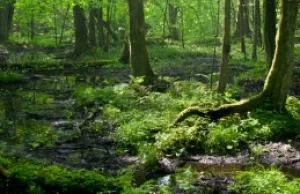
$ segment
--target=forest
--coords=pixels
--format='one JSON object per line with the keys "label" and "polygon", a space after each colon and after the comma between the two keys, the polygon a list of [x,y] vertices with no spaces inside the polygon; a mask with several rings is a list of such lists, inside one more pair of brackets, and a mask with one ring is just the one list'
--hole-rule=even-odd
{"label": "forest", "polygon": [[62,0],[0,0],[0,193],[7,194],[86,194],[241,194],[291,194],[300,193],[300,48],[299,0]]}

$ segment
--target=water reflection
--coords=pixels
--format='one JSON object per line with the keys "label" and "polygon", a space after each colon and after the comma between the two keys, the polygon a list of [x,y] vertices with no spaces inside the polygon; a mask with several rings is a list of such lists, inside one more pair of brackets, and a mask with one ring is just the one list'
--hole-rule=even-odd
{"label": "water reflection", "polygon": [[[96,168],[103,169],[116,170],[122,167],[125,163],[114,152],[114,143],[109,137],[109,133],[105,129],[109,130],[112,128],[103,126],[103,130],[93,133],[87,129],[83,131],[78,126],[87,115],[89,113],[74,107],[75,102],[72,95],[75,89],[81,85],[88,86],[99,86],[109,83],[103,80],[116,80],[116,75],[110,71],[106,72],[99,69],[87,69],[83,71],[71,69],[61,69],[63,70],[43,71],[33,74],[29,71],[21,71],[27,78],[27,82],[16,84],[0,85],[0,146],[5,142],[6,148],[6,153],[22,157],[27,156],[75,167]],[[107,142],[104,145],[103,141]]]}

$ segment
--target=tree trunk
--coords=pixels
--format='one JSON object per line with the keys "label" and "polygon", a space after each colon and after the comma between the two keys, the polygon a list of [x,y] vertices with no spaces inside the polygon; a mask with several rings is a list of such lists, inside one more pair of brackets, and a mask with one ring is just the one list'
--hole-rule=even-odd
{"label": "tree trunk", "polygon": [[61,45],[62,41],[64,37],[65,28],[68,14],[69,14],[69,11],[71,6],[72,5],[68,4],[66,10],[63,21],[60,32],[60,36],[58,44]]}
{"label": "tree trunk", "polygon": [[169,17],[170,33],[170,38],[174,40],[179,40],[179,32],[177,26],[177,20],[179,8],[178,7],[174,7],[170,2],[168,6],[169,8]]}
{"label": "tree trunk", "polygon": [[243,19],[243,23],[244,27],[243,28],[244,30],[244,34],[248,37],[250,37],[251,33],[250,26],[249,11],[249,0],[244,0],[243,9],[244,16]]}
{"label": "tree trunk", "polygon": [[128,41],[125,41],[123,47],[122,55],[121,56],[119,60],[119,62],[123,63],[124,64],[129,64],[130,58],[130,49]]}
{"label": "tree trunk", "polygon": [[230,36],[231,12],[231,1],[229,0],[225,0],[225,8],[224,29],[223,41],[222,50],[221,69],[219,82],[218,89],[219,92],[224,92],[226,88],[227,83],[228,65],[230,50]]}
{"label": "tree trunk", "polygon": [[273,62],[270,70],[265,82],[264,91],[267,95],[274,108],[279,111],[283,111],[285,108],[285,104],[291,81],[294,62],[294,52],[295,32],[297,24],[298,4],[296,0],[290,0],[288,1],[284,0],[280,0],[281,4],[281,15],[279,25],[279,29],[277,33],[277,37],[276,48]]}
{"label": "tree trunk", "polygon": [[87,51],[88,47],[89,49],[88,40],[88,33],[87,29],[86,20],[84,12],[84,9],[79,6],[80,5],[75,5],[73,8],[74,15],[75,39],[75,45],[74,54],[76,55],[80,55]]}
{"label": "tree trunk", "polygon": [[263,21],[264,19],[263,28],[263,36],[264,46],[267,64],[267,67],[270,68],[272,64],[273,57],[275,52],[276,26],[276,1],[274,0],[264,0]]}
{"label": "tree trunk", "polygon": [[139,77],[144,76],[144,84],[149,84],[153,81],[154,75],[154,74],[151,67],[149,62],[148,55],[146,47],[145,34],[145,29],[144,6],[144,1],[142,0],[128,0],[129,9],[130,23],[130,60],[132,71],[132,75],[135,77]]}
{"label": "tree trunk", "polygon": [[241,33],[242,30],[243,32],[243,34],[247,36],[250,36],[251,32],[249,24],[249,16],[248,3],[247,1],[249,0],[239,0],[239,6],[237,19],[236,24],[235,36],[238,37]]}
{"label": "tree trunk", "polygon": [[245,2],[245,0],[241,0],[239,1],[240,3],[239,14],[239,18],[240,22],[238,22],[239,26],[240,39],[241,43],[241,51],[244,55],[244,57],[246,57],[246,53],[245,38],[244,27],[245,29],[244,21],[246,21],[242,18],[244,18],[244,7],[243,9]]}
{"label": "tree trunk", "polygon": [[0,43],[2,43],[8,41],[8,11],[6,7],[0,7],[0,27],[1,25],[0,34]]}
{"label": "tree trunk", "polygon": [[257,58],[257,50],[258,34],[258,16],[259,18],[258,13],[257,9],[258,11],[259,9],[259,0],[254,0],[254,11],[253,16],[254,22],[253,20],[254,25],[253,34],[252,51],[252,57],[250,57],[254,60],[258,59]]}
{"label": "tree trunk", "polygon": [[89,13],[89,21],[88,25],[89,31],[89,42],[90,46],[96,46],[96,28],[95,23],[96,13],[96,9],[94,8],[90,8]]}
{"label": "tree trunk", "polygon": [[272,63],[272,66],[267,77],[265,81],[265,85],[263,91],[257,95],[245,100],[240,101],[236,103],[221,106],[217,109],[206,111],[201,110],[201,107],[192,107],[188,108],[180,113],[176,119],[175,124],[179,123],[188,117],[192,115],[197,115],[201,116],[208,117],[213,120],[215,120],[233,113],[237,113],[244,112],[254,109],[260,106],[265,102],[267,102],[271,105],[272,109],[282,113],[285,109],[285,105],[288,92],[291,80],[294,61],[294,46],[295,32],[297,24],[298,4],[296,0],[290,1],[284,0],[280,0],[281,7],[280,12],[280,20],[277,35],[276,49],[274,59]]}
{"label": "tree trunk", "polygon": [[30,38],[32,41],[35,37],[35,19],[33,14],[32,13],[30,20]]}
{"label": "tree trunk", "polygon": [[257,7],[256,5],[256,10],[255,10],[257,14],[257,29],[258,27],[257,36],[257,44],[261,46],[263,43],[262,38],[261,25],[262,27],[261,21],[262,23],[261,16],[261,11],[260,4],[260,0],[259,0],[258,5]]}
{"label": "tree trunk", "polygon": [[109,3],[106,9],[107,20],[106,24],[107,22],[107,29],[105,39],[103,50],[104,52],[108,52],[109,51],[110,37],[110,33],[109,31],[111,23],[110,25],[111,12],[110,14],[111,10],[111,0],[108,1]]}
{"label": "tree trunk", "polygon": [[111,28],[110,24],[107,22],[103,21],[103,24],[106,29],[108,34],[111,36],[114,41],[118,41],[119,39],[117,35]]}
{"label": "tree trunk", "polygon": [[97,10],[97,22],[98,38],[98,45],[101,47],[105,46],[104,45],[104,32],[103,17],[103,9],[102,7],[98,9]]}
{"label": "tree trunk", "polygon": [[1,0],[0,7],[0,43],[4,43],[8,41],[9,36],[9,32],[12,26],[13,17],[14,11],[14,5],[15,1],[5,1]]}
{"label": "tree trunk", "polygon": [[12,1],[11,0],[7,7],[8,11],[8,20],[7,22],[8,26],[8,32],[12,29],[13,21],[14,9],[15,11],[14,6],[15,0]]}

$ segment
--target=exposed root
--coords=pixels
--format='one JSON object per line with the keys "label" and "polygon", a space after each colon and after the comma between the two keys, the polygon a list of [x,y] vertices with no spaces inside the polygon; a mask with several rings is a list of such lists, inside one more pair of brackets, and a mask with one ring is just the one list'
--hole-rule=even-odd
{"label": "exposed root", "polygon": [[219,108],[207,111],[203,111],[200,106],[190,107],[182,111],[177,117],[174,124],[175,125],[183,121],[187,118],[193,115],[197,115],[201,117],[207,117],[212,120],[218,120],[223,117],[227,116],[234,113],[243,113],[254,109],[261,105],[262,105],[266,98],[266,96],[264,92],[261,93],[248,99],[240,101],[236,103],[230,104],[226,104],[219,107]]}

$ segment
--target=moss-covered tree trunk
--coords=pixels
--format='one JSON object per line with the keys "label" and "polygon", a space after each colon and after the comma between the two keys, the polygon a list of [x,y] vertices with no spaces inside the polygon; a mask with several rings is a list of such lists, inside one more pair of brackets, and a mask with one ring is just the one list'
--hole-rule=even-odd
{"label": "moss-covered tree trunk", "polygon": [[224,92],[226,88],[227,83],[228,65],[230,50],[230,33],[231,15],[231,0],[225,0],[225,6],[224,11],[225,15],[224,22],[224,32],[223,39],[222,52],[221,67],[219,83],[218,87],[218,91],[220,92]]}
{"label": "moss-covered tree trunk", "polygon": [[75,37],[75,43],[74,54],[76,55],[80,55],[85,52],[86,52],[89,47],[88,40],[88,33],[86,20],[84,12],[84,9],[78,5],[75,5],[73,8],[74,15],[74,19]]}
{"label": "moss-covered tree trunk", "polygon": [[145,29],[144,6],[144,1],[142,0],[128,0],[129,9],[130,23],[130,60],[132,72],[133,77],[139,77],[144,76],[145,85],[146,84],[148,84],[152,82],[154,77],[154,74],[151,67],[149,62],[148,55],[146,47],[145,34]]}
{"label": "moss-covered tree trunk", "polygon": [[177,26],[177,21],[179,9],[180,8],[173,6],[170,2],[168,6],[169,8],[169,17],[170,33],[170,38],[174,40],[179,40],[179,32]]}
{"label": "moss-covered tree trunk", "polygon": [[275,109],[282,112],[285,108],[285,104],[291,81],[294,61],[294,45],[295,33],[297,24],[298,8],[298,4],[297,0],[280,0],[281,4],[281,15],[279,25],[279,29],[277,33],[277,39],[275,53],[273,62],[270,70],[265,82],[264,92]]}
{"label": "moss-covered tree trunk", "polygon": [[271,68],[267,77],[265,81],[265,85],[263,91],[257,95],[245,100],[240,101],[236,103],[225,105],[223,105],[216,109],[212,110],[204,111],[199,107],[192,107],[188,108],[180,113],[175,122],[176,123],[180,122],[186,118],[192,115],[206,116],[212,119],[218,119],[229,114],[236,113],[245,112],[256,108],[260,106],[265,102],[270,103],[272,109],[281,112],[285,110],[285,105],[288,92],[291,80],[294,60],[294,42],[295,32],[297,24],[298,4],[297,0],[280,0],[280,20],[278,29],[277,36],[276,48],[274,58]]}
{"label": "moss-covered tree trunk", "polygon": [[272,64],[273,57],[275,52],[275,46],[276,30],[276,1],[274,0],[264,0],[263,17],[263,40],[266,58],[267,63],[267,67],[270,68]]}

